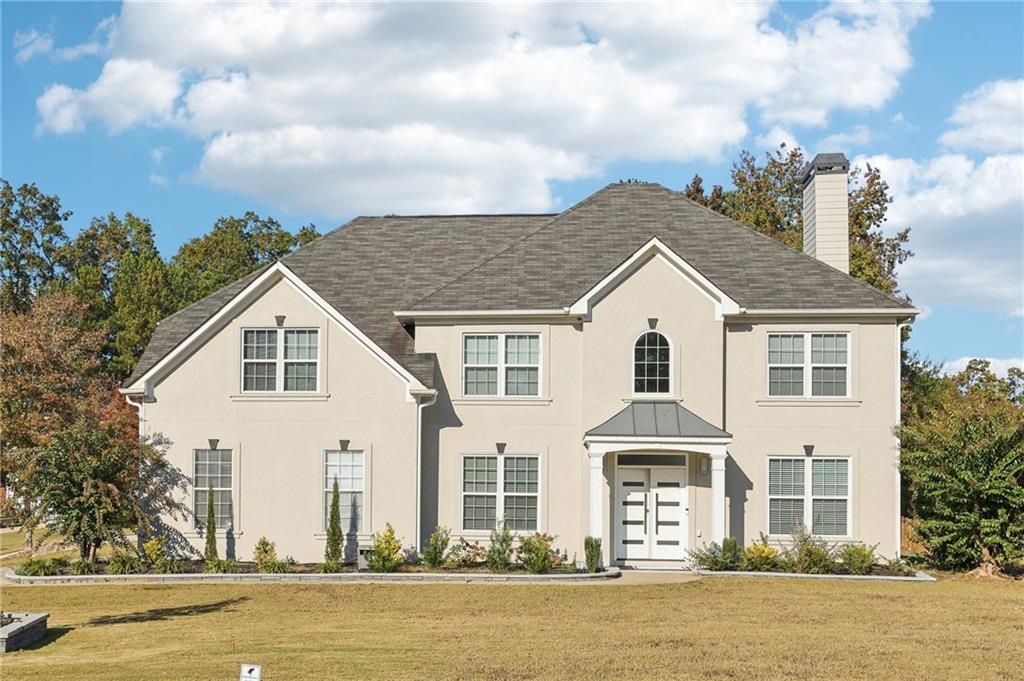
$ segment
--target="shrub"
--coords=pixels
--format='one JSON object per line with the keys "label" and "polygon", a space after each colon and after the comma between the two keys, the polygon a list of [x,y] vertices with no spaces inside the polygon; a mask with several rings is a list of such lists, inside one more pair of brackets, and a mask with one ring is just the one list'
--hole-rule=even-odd
{"label": "shrub", "polygon": [[740,550],[734,538],[728,537],[723,540],[722,546],[715,542],[701,548],[689,551],[690,558],[699,569],[714,571],[734,571],[740,568],[741,557]]}
{"label": "shrub", "polygon": [[595,537],[587,536],[584,541],[586,568],[588,572],[595,573],[599,571],[601,559],[601,551],[602,539]]}
{"label": "shrub", "polygon": [[96,565],[90,561],[84,560],[78,560],[71,564],[70,572],[75,575],[90,575],[96,573]]}
{"label": "shrub", "polygon": [[793,547],[789,552],[795,571],[799,573],[814,574],[832,574],[838,571],[834,555],[834,549],[824,541],[816,539],[807,532],[804,527],[796,526],[793,533]]}
{"label": "shrub", "polygon": [[868,546],[858,543],[844,545],[839,551],[838,556],[843,571],[850,574],[857,575],[865,575],[870,573],[877,560],[875,549],[877,545],[873,546]]}
{"label": "shrub", "polygon": [[572,559],[569,558],[567,550],[562,550],[561,552],[555,551],[553,553],[553,558],[552,567],[566,573],[575,573],[579,570],[576,564],[576,555],[574,554]]}
{"label": "shrub", "polygon": [[402,549],[401,540],[397,538],[392,526],[388,522],[383,532],[374,534],[372,540],[370,548],[370,555],[368,561],[368,568],[374,572],[394,572],[402,562]]}
{"label": "shrub", "polygon": [[45,559],[32,557],[15,567],[15,573],[20,576],[49,576],[56,575],[58,571],[51,561]]}
{"label": "shrub", "polygon": [[113,554],[108,562],[107,569],[108,574],[118,575],[137,574],[143,572],[144,567],[141,559],[136,554],[125,551],[118,551]]}
{"label": "shrub", "polygon": [[161,537],[157,537],[149,540],[143,543],[142,548],[144,559],[146,564],[151,567],[156,568],[166,559],[165,540]]}
{"label": "shrub", "polygon": [[450,540],[450,531],[447,527],[441,526],[436,526],[429,538],[426,546],[423,552],[423,561],[426,566],[433,568],[437,568],[443,565]]}
{"label": "shrub", "polygon": [[554,536],[538,532],[532,535],[528,535],[521,538],[517,552],[520,561],[526,570],[532,574],[545,574],[550,570],[554,562],[552,547]]}
{"label": "shrub", "polygon": [[721,553],[724,566],[723,570],[733,571],[738,570],[741,564],[742,556],[741,549],[736,539],[732,537],[727,537],[723,539]]}
{"label": "shrub", "polygon": [[343,555],[343,538],[340,515],[340,494],[338,481],[335,477],[332,487],[326,542],[324,557],[326,562],[334,565],[342,563]]}
{"label": "shrub", "polygon": [[52,568],[56,574],[60,574],[69,571],[71,566],[71,562],[68,557],[60,556],[56,556],[50,559],[50,563]]}
{"label": "shrub", "polygon": [[317,572],[324,574],[335,574],[343,572],[345,566],[342,562],[326,561],[317,566]]}
{"label": "shrub", "polygon": [[206,522],[204,526],[205,543],[204,558],[207,562],[219,560],[216,538],[216,520],[213,500],[214,496],[211,484],[208,490],[207,499]]}
{"label": "shrub", "polygon": [[913,576],[917,574],[917,570],[908,562],[900,558],[895,558],[887,562],[886,567],[895,574],[901,576]]}
{"label": "shrub", "polygon": [[254,561],[258,572],[263,573],[284,571],[273,569],[278,562],[275,544],[264,537],[260,537],[254,549]]}
{"label": "shrub", "polygon": [[766,538],[762,535],[761,540],[751,545],[745,549],[742,562],[742,568],[747,571],[755,571],[760,572],[777,571],[780,567],[780,558],[779,551],[768,544]]}
{"label": "shrub", "polygon": [[182,563],[180,560],[170,557],[164,557],[156,567],[157,571],[164,574],[179,574],[183,569]]}
{"label": "shrub", "polygon": [[490,545],[486,553],[486,563],[489,570],[493,572],[503,572],[507,571],[511,562],[511,557],[513,546],[513,535],[504,522],[502,522],[500,529],[496,528],[490,532]]}
{"label": "shrub", "polygon": [[485,559],[486,551],[478,542],[471,543],[460,537],[459,541],[452,545],[445,557],[445,566],[451,568],[461,568],[466,567],[480,563]]}
{"label": "shrub", "polygon": [[215,559],[211,560],[206,560],[204,567],[204,572],[216,574],[230,574],[235,572],[237,565],[235,560],[231,559]]}

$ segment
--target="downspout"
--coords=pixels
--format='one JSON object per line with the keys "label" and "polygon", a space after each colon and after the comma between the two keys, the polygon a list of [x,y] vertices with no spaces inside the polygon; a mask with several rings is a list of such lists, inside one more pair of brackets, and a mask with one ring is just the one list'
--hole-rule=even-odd
{"label": "downspout", "polygon": [[416,441],[416,469],[415,508],[415,544],[417,551],[422,548],[421,510],[422,486],[422,438],[423,410],[437,402],[437,390],[422,391],[414,395],[417,401]]}
{"label": "downspout", "polygon": [[139,395],[140,399],[138,403],[132,401],[130,393],[122,393],[126,402],[137,410],[138,416],[138,431],[140,442],[145,438],[145,394]]}
{"label": "downspout", "polygon": [[899,434],[902,418],[902,402],[901,398],[902,380],[902,330],[910,326],[911,322],[905,321],[896,323],[895,344],[895,410],[895,417],[894,421],[897,432],[895,445],[896,449],[895,501],[896,519],[895,554],[896,558],[901,558],[902,538],[902,509],[901,438]]}

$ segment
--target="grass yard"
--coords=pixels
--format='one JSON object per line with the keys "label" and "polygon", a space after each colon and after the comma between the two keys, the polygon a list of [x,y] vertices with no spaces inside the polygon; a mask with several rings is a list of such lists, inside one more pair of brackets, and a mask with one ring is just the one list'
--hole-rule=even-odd
{"label": "grass yard", "polygon": [[25,541],[25,537],[23,532],[19,530],[6,531],[0,532],[0,554],[3,554],[24,548]]}
{"label": "grass yard", "polygon": [[481,584],[193,585],[138,586],[120,585],[47,587],[3,586],[2,609],[50,612],[51,635],[37,648],[0,656],[2,679],[237,679],[240,662],[262,664],[265,681],[292,679],[381,679],[790,678],[1008,679],[1024,675],[1024,584],[948,579],[935,584],[726,578],[707,578],[678,584],[510,585]]}

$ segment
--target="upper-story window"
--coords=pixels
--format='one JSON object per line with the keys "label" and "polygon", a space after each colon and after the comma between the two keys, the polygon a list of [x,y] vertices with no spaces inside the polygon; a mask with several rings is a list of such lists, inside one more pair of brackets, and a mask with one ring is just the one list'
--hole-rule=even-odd
{"label": "upper-story window", "polygon": [[662,334],[655,331],[650,331],[642,334],[636,341],[634,345],[633,368],[633,389],[635,394],[657,394],[666,395],[671,393],[671,347],[667,338]]}
{"label": "upper-story window", "polygon": [[805,397],[849,397],[849,335],[844,332],[831,333],[800,333],[768,334],[768,396]]}
{"label": "upper-story window", "polygon": [[499,333],[495,334],[467,334],[463,336],[463,394],[469,396],[539,396],[540,374],[540,334]]}
{"label": "upper-story window", "polygon": [[242,392],[314,392],[318,391],[319,365],[319,337],[317,329],[244,329],[242,340]]}

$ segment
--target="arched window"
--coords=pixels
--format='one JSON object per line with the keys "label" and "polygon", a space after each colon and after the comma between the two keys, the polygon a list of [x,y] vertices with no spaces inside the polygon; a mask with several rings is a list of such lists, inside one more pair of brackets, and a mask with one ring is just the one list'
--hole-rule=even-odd
{"label": "arched window", "polygon": [[634,393],[641,394],[668,394],[672,391],[670,385],[671,367],[671,350],[669,340],[663,335],[655,331],[642,333],[636,341],[634,347]]}

